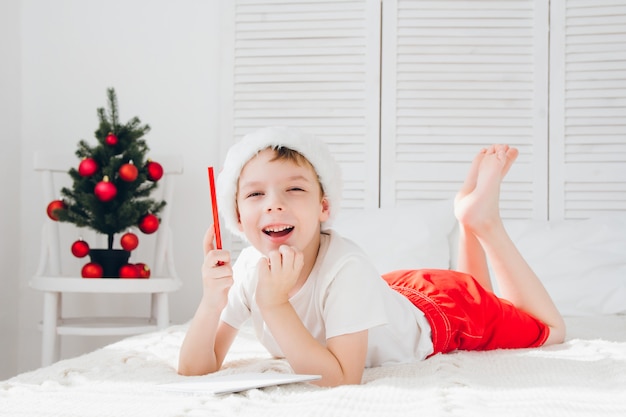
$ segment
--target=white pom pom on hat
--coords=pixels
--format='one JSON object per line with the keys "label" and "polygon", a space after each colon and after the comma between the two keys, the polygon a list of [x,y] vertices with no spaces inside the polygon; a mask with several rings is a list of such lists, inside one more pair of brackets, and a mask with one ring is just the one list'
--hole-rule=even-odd
{"label": "white pom pom on hat", "polygon": [[322,224],[322,230],[328,229],[331,225],[339,210],[342,191],[341,169],[324,142],[315,136],[292,128],[282,127],[269,127],[260,129],[244,136],[241,140],[232,146],[227,153],[222,170],[219,174],[216,183],[219,210],[227,229],[234,234],[245,239],[245,235],[238,228],[238,216],[236,202],[239,176],[246,163],[261,151],[268,148],[277,149],[283,147],[295,150],[306,158],[315,169],[330,207],[330,218]]}

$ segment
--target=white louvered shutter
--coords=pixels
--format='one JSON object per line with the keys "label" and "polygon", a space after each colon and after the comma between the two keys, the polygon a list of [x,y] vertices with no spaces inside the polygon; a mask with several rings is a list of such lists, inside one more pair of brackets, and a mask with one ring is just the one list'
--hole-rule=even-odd
{"label": "white louvered shutter", "polygon": [[520,156],[503,186],[501,207],[505,218],[545,218],[547,214],[547,81],[548,3],[544,0],[473,0],[459,1],[437,0],[383,0],[381,139],[381,202],[383,206],[403,205],[413,201],[452,198],[465,177],[470,161],[480,148],[492,143],[508,143],[520,148]]}
{"label": "white louvered shutter", "polygon": [[615,211],[626,211],[626,0],[552,0],[551,5],[551,39],[550,118],[551,122],[550,195],[550,217],[554,219],[592,217]]}
{"label": "white louvered shutter", "polygon": [[[225,38],[220,40],[223,44],[221,101],[222,105],[220,152],[223,158],[228,147],[247,133],[266,126],[291,126],[310,132],[325,140],[342,167],[344,190],[342,208],[374,207],[378,206],[379,150],[380,29],[380,0],[335,0],[331,1],[309,0],[236,0],[221,3]],[[235,240],[231,245],[235,247],[241,244]]]}
{"label": "white louvered shutter", "polygon": [[327,142],[342,167],[344,179],[344,207],[364,207],[378,205],[378,164],[379,130],[380,6],[379,1],[365,0],[342,1],[298,0],[237,0],[229,3],[234,24],[232,29],[233,45],[226,59],[224,92],[225,105],[232,108],[232,115],[227,112],[223,121],[222,154],[231,143],[247,133],[265,126],[292,126],[315,134]]}

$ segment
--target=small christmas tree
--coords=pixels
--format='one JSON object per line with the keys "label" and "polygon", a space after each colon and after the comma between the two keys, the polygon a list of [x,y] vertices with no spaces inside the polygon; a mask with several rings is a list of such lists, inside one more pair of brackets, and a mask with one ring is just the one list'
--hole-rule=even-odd
{"label": "small christmas tree", "polygon": [[[107,92],[108,98],[108,114],[103,107],[98,109],[99,126],[95,133],[97,142],[96,146],[91,146],[84,140],[80,140],[75,153],[80,160],[78,168],[70,168],[69,173],[73,181],[72,188],[65,187],[61,189],[62,199],[51,202],[48,207],[48,215],[54,220],[72,223],[79,227],[87,227],[107,236],[107,249],[112,251],[115,234],[125,231],[136,225],[143,233],[152,233],[158,229],[159,221],[157,215],[166,203],[149,198],[164,170],[159,163],[145,158],[149,149],[143,137],[150,129],[149,125],[143,125],[136,116],[124,125],[119,123],[117,99],[114,89],[110,88]],[[132,250],[137,244],[136,236],[127,232],[122,238],[122,248]],[[74,253],[74,246],[72,252],[77,256],[86,256],[85,250],[76,250],[80,254]]]}

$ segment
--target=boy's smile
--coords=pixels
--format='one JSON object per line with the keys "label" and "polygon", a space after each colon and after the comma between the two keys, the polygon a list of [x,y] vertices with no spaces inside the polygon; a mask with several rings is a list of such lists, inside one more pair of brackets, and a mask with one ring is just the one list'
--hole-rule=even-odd
{"label": "boy's smile", "polygon": [[246,163],[239,178],[237,196],[237,205],[239,216],[239,227],[245,234],[250,243],[265,255],[283,245],[293,246],[306,254],[310,250],[313,255],[317,252],[319,245],[320,224],[329,217],[328,202],[322,198],[321,189],[314,169],[304,160],[299,164],[294,160],[276,159],[276,152],[271,149],[265,149]]}
{"label": "boy's smile", "polygon": [[294,226],[281,225],[283,226],[270,226],[263,229],[264,233],[271,237],[277,238],[281,238],[287,236],[294,230]]}

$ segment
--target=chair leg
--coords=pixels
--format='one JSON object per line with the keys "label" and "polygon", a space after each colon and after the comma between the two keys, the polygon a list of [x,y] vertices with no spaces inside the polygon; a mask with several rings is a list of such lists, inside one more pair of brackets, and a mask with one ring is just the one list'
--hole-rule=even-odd
{"label": "chair leg", "polygon": [[60,346],[60,341],[57,332],[57,324],[59,319],[61,294],[57,292],[44,292],[42,330],[42,354],[41,358],[42,366],[47,366],[59,360]]}
{"label": "chair leg", "polygon": [[152,293],[152,318],[156,320],[156,325],[159,330],[167,328],[170,323],[169,312],[168,293]]}

